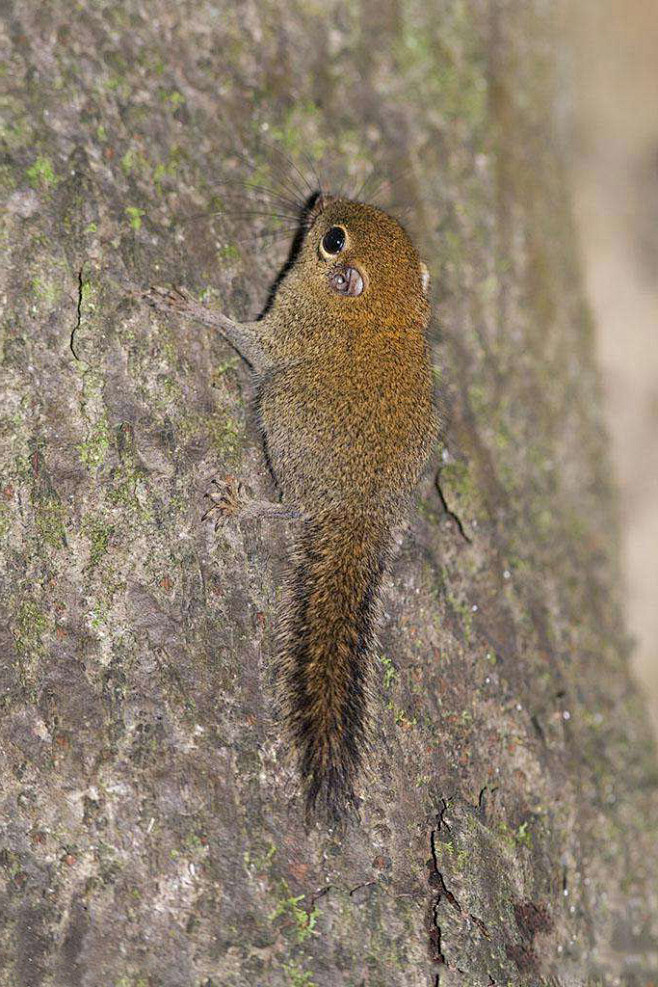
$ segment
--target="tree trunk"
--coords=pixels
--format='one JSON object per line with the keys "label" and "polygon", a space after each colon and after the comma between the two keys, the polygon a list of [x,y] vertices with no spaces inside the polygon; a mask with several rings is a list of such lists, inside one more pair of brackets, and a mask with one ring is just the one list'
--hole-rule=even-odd
{"label": "tree trunk", "polygon": [[[655,761],[641,704],[630,682],[619,599],[615,528],[588,310],[583,298],[564,164],[552,5],[535,0],[409,0],[192,2],[17,2],[8,20],[7,247],[3,351],[1,528],[2,532],[2,925],[0,983],[13,987],[244,987],[650,984],[658,971]],[[228,178],[277,186],[287,198],[309,159],[324,158],[353,187],[370,161],[396,185],[384,204],[407,203],[407,220],[432,269],[435,300],[435,363],[448,416],[442,446],[386,584],[379,656],[378,736],[357,822],[340,831],[306,825],[271,705],[277,607],[288,542],[284,522],[214,526],[201,520],[213,475],[238,474],[261,496],[272,496],[272,483],[250,415],[248,370],[217,335],[163,318],[129,296],[121,281],[181,283],[237,318],[255,317],[285,256],[285,242],[254,237],[273,225],[255,189],[238,193]]]}

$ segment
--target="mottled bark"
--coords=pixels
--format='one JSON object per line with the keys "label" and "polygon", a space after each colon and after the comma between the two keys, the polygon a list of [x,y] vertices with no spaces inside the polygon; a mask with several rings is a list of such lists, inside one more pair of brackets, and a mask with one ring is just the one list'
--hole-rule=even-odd
{"label": "mottled bark", "polygon": [[[2,327],[2,669],[1,984],[13,987],[166,987],[474,985],[649,985],[658,972],[655,760],[640,702],[630,683],[619,602],[614,519],[587,309],[583,299],[560,138],[552,6],[536,0],[403,0],[317,3],[25,2],[9,12],[4,240],[7,258]],[[214,527],[200,519],[213,475],[239,474],[262,499],[274,491],[249,413],[248,372],[217,334],[158,316],[126,295],[123,280],[184,284],[239,319],[255,316],[285,255],[285,244],[251,238],[272,220],[230,211],[239,196],[226,179],[300,183],[300,177],[261,137],[265,133],[306,172],[305,154],[330,161],[349,184],[371,163],[391,179],[432,269],[436,308],[435,359],[449,417],[439,469],[429,476],[385,589],[379,670],[380,733],[361,807],[362,822],[341,832],[307,829],[271,708],[271,660],[287,533],[282,521]],[[258,211],[251,192],[243,194],[242,213]]]}

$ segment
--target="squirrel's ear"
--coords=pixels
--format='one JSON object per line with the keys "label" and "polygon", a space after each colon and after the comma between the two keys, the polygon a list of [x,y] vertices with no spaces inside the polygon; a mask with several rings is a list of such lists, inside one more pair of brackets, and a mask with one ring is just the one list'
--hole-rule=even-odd
{"label": "squirrel's ear", "polygon": [[429,270],[427,266],[423,261],[420,265],[421,271],[421,278],[423,293],[426,298],[429,294],[430,286],[430,275]]}

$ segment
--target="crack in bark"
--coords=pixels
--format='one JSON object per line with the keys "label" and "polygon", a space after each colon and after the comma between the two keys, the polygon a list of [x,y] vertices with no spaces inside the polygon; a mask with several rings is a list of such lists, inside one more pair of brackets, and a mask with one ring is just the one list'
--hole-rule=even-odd
{"label": "crack in bark", "polygon": [[[477,809],[482,819],[486,820],[489,802],[498,790],[498,786],[491,787],[486,785],[480,790],[478,798]],[[489,800],[487,797],[487,793],[489,793]]]}
{"label": "crack in bark", "polygon": [[441,807],[437,816],[437,832],[440,832],[444,826],[450,833],[452,829],[445,819],[445,815],[448,808],[448,804],[446,800],[442,798],[441,803]]}
{"label": "crack in bark", "polygon": [[447,887],[441,871],[439,869],[436,848],[436,835],[438,830],[431,831],[431,841],[432,860],[430,863],[432,870],[429,881],[431,886],[438,888],[439,898],[445,897],[458,914],[462,915],[462,908],[456,897]]}
{"label": "crack in bark", "polygon": [[350,889],[348,893],[350,897],[357,891],[363,888],[373,886],[379,883],[376,881],[365,882],[361,883]]}
{"label": "crack in bark", "polygon": [[[459,915],[463,914],[461,906],[456,897],[447,887],[442,873],[439,869],[436,842],[437,835],[443,827],[451,830],[444,818],[448,806],[446,800],[442,800],[442,806],[436,817],[437,821],[437,828],[431,831],[430,838],[431,859],[427,863],[430,870],[428,882],[431,888],[436,890],[436,896],[433,900],[430,907],[430,934],[431,958],[433,962],[439,963],[450,969],[450,966],[442,950],[442,933],[438,915],[438,910],[443,897],[449,902]],[[440,981],[440,975],[437,974],[435,982],[437,986]]]}
{"label": "crack in bark", "polygon": [[82,318],[82,311],[84,284],[84,270],[85,264],[84,261],[78,272],[78,286],[77,295],[76,318],[76,322],[70,334],[69,347],[76,361],[81,361],[74,347],[76,333],[80,327]]}
{"label": "crack in bark", "polygon": [[440,468],[435,476],[435,486],[443,509],[446,514],[455,524],[459,533],[468,544],[472,544],[472,538],[466,532],[463,524],[458,514],[449,507],[444,493],[441,486],[440,477]]}

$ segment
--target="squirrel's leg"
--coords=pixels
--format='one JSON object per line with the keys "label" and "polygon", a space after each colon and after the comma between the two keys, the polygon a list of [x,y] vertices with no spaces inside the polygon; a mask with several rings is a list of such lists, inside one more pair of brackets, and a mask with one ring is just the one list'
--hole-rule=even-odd
{"label": "squirrel's leg", "polygon": [[237,323],[221,313],[213,311],[193,299],[184,288],[176,288],[166,289],[158,287],[152,287],[142,294],[147,303],[159,311],[169,314],[173,313],[212,328],[217,329],[246,362],[257,372],[267,369],[268,363],[265,352],[257,336],[257,323]]}
{"label": "squirrel's leg", "polygon": [[210,499],[211,505],[201,519],[206,520],[214,511],[219,512],[216,527],[229,517],[234,517],[238,519],[303,519],[303,513],[287,505],[276,502],[248,499],[240,482],[234,476],[226,476],[223,481],[213,480],[213,484],[217,487],[217,492],[209,492],[205,495]]}

